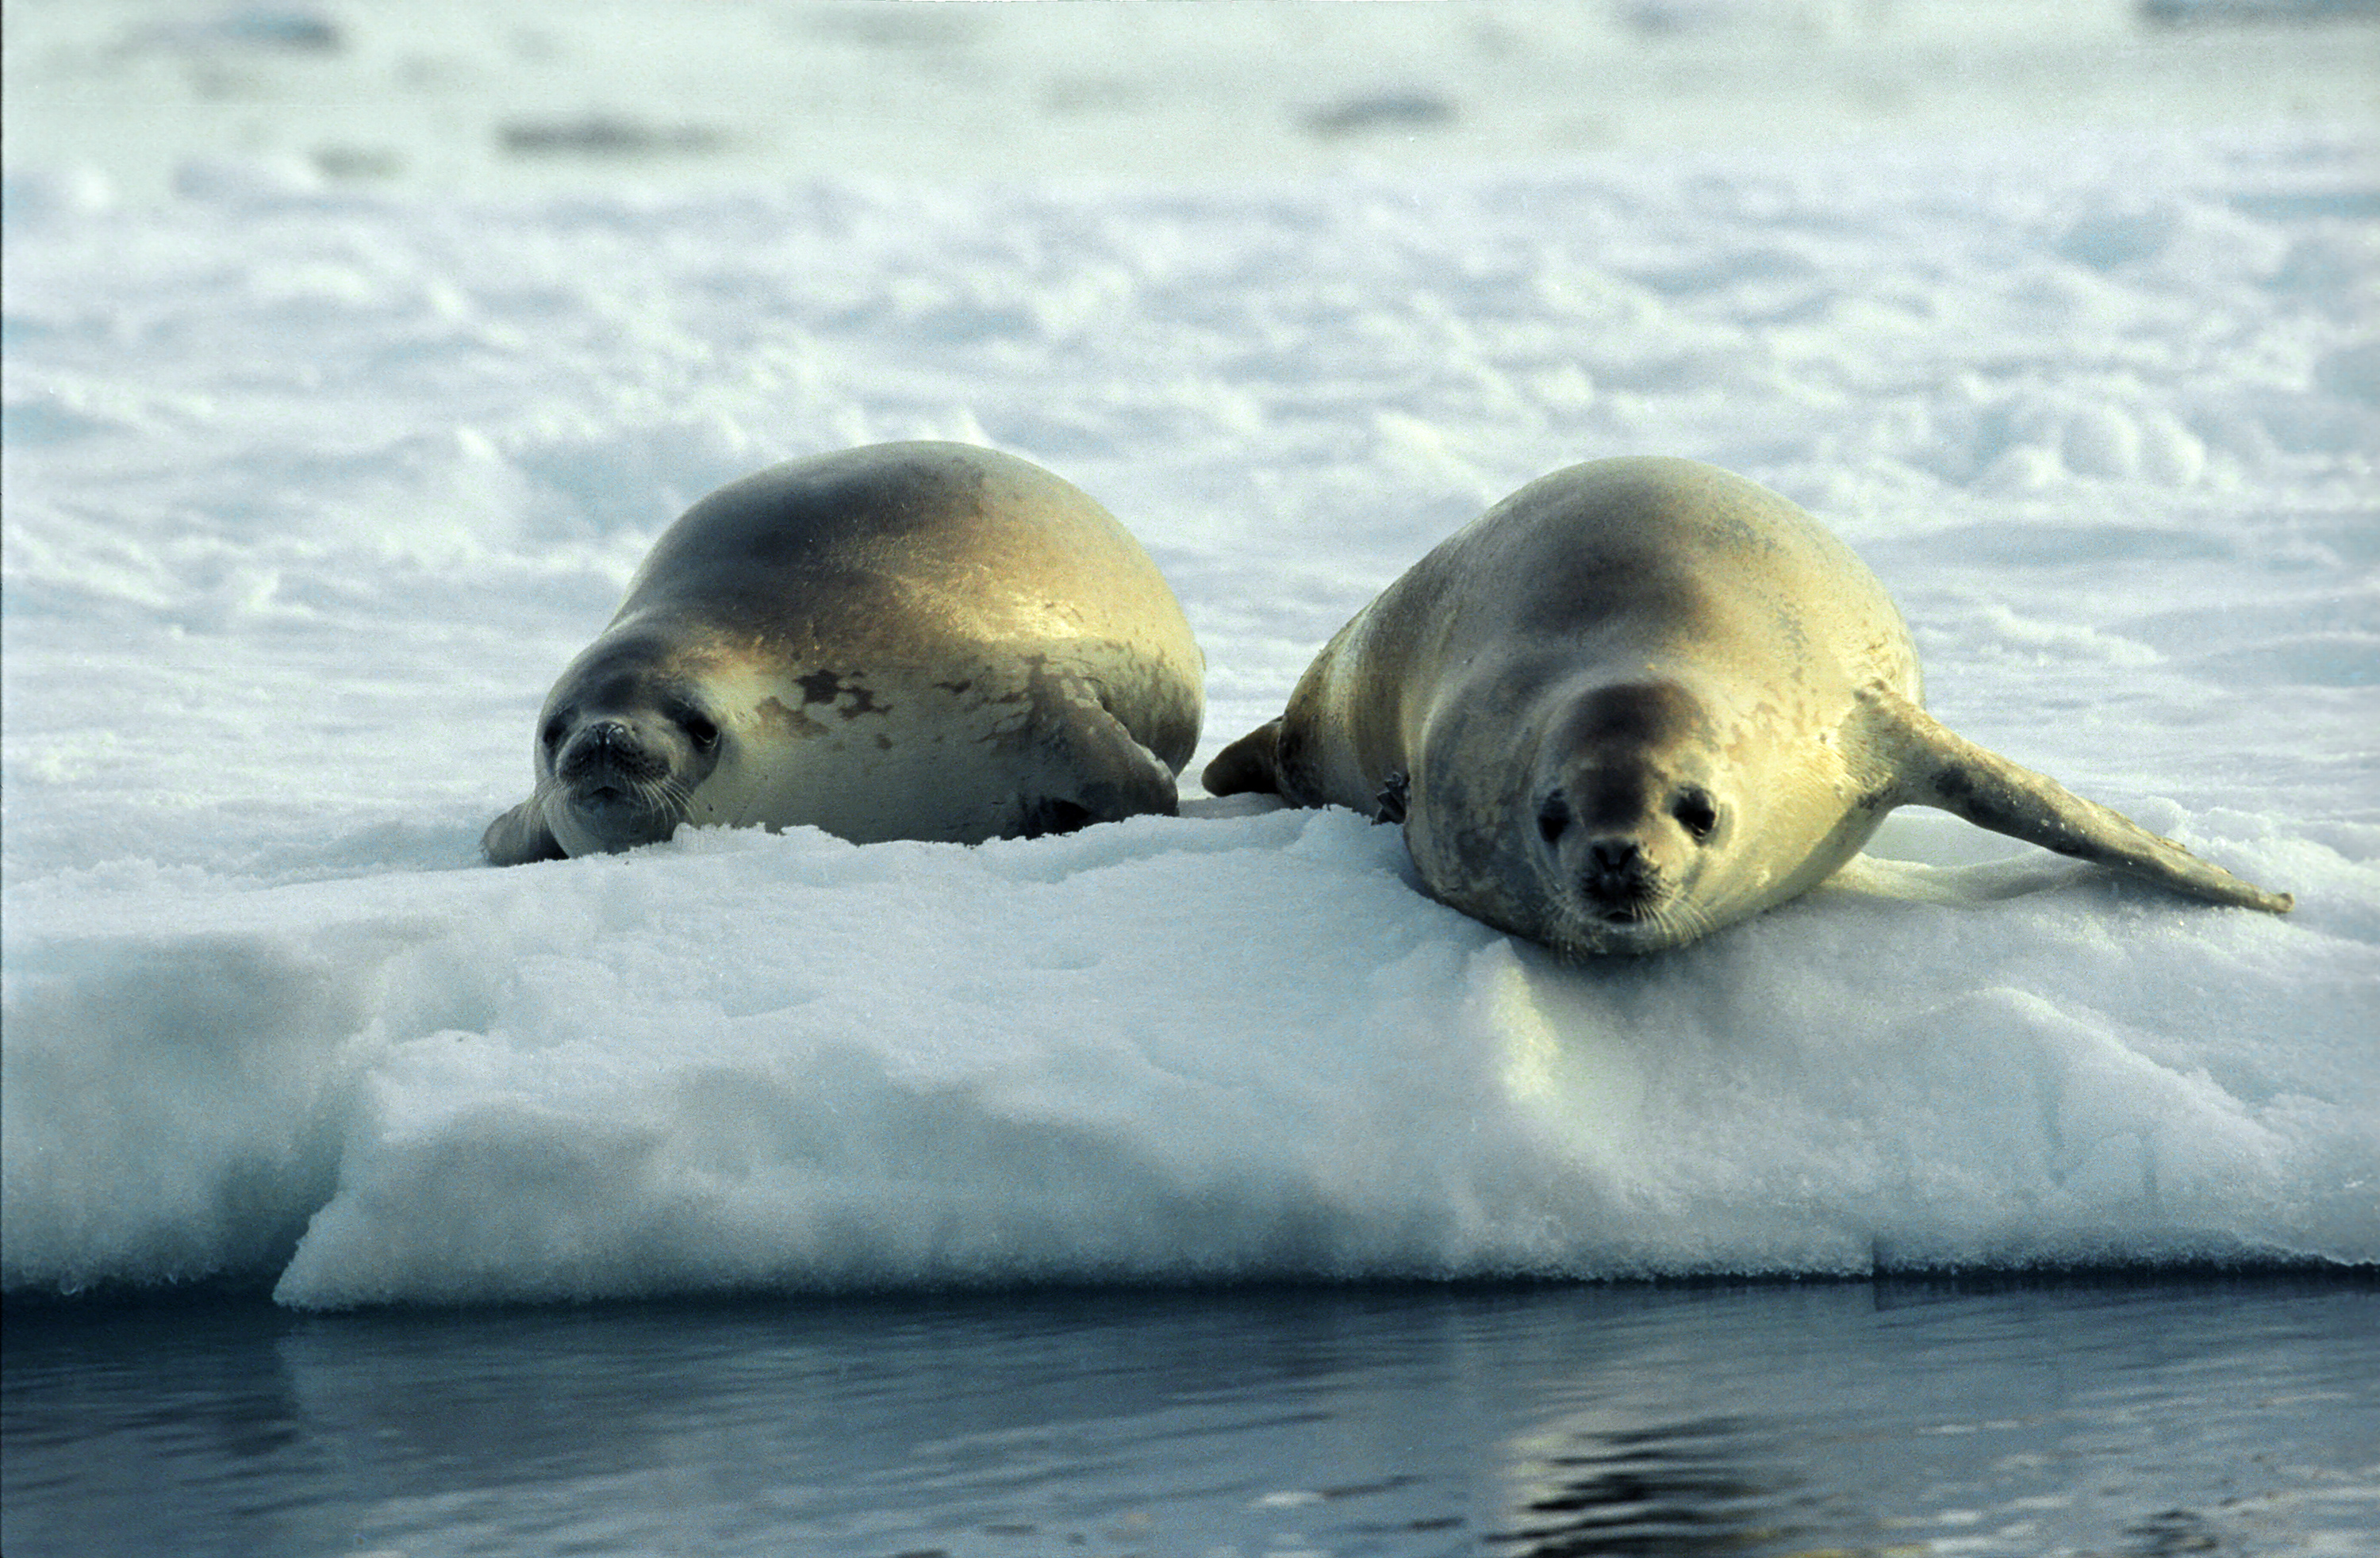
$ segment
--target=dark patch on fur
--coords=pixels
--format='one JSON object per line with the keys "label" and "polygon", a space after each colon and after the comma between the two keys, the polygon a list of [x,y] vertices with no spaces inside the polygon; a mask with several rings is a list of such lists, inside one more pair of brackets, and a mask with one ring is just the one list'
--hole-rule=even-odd
{"label": "dark patch on fur", "polygon": [[[883,707],[875,700],[869,688],[857,681],[845,681],[840,674],[831,670],[822,669],[795,679],[795,684],[803,688],[805,704],[826,703],[845,720],[855,719],[863,714],[885,712]],[[847,706],[839,701],[847,695],[851,700]]]}
{"label": "dark patch on fur", "polygon": [[756,712],[764,728],[773,732],[783,732],[798,737],[810,737],[824,734],[827,728],[803,711],[791,708],[772,695],[758,706]]}

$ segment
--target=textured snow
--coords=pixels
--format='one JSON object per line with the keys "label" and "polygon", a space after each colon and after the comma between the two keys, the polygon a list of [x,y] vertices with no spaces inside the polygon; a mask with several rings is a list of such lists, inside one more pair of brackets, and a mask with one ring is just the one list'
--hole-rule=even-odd
{"label": "textured snow", "polygon": [[[998,1282],[1869,1272],[1879,1267],[2380,1260],[2380,729],[2374,138],[2304,117],[2192,127],[2058,118],[1885,140],[1857,117],[1754,145],[1478,146],[1427,162],[1427,100],[1477,105],[1476,59],[1332,129],[1278,75],[1231,176],[1098,162],[929,179],[898,157],[611,182],[431,176],[445,142],[415,129],[400,174],[348,178],[272,147],[183,156],[148,190],[162,130],[119,154],[9,136],[6,237],[5,1282],[9,1292],[229,1278],[303,1306]],[[903,437],[960,438],[1019,453],[1089,489],[1146,542],[1183,598],[1210,667],[1206,754],[1273,712],[1329,632],[1444,533],[1527,479],[1604,454],[1677,453],[1741,469],[1825,517],[1891,585],[1919,635],[1937,714],[2299,903],[2287,919],[2190,905],[1925,812],[1901,812],[1836,884],[1678,955],[1571,967],[1420,897],[1390,828],[1195,797],[1185,815],[972,848],[709,831],[623,857],[495,871],[475,864],[478,829],[526,792],[534,711],[663,524],[710,487],[783,457]],[[227,13],[247,33],[157,32],[150,11],[10,10],[12,57],[42,44],[122,72],[249,50],[260,20],[329,26],[346,69],[385,63],[362,12]],[[1275,168],[1255,141],[1325,146],[1378,122],[1397,145]],[[1827,55],[1924,67],[1938,35]],[[979,58],[1024,59],[1008,23],[980,22]],[[929,55],[879,42],[880,92]],[[1600,12],[1606,51],[1666,49]],[[1524,62],[1561,42],[1515,6]],[[2343,27],[2326,53],[2369,58],[2371,28]],[[1273,24],[1224,8],[1253,58]]]}

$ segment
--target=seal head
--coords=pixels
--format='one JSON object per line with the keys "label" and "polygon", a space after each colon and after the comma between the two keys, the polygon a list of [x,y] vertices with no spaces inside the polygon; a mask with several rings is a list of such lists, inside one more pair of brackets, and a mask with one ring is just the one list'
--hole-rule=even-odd
{"label": "seal head", "polygon": [[710,711],[703,680],[677,669],[678,656],[669,646],[649,636],[606,642],[572,667],[541,713],[536,760],[542,814],[557,843],[566,855],[613,852],[665,839],[692,814],[691,799],[718,766],[726,732]]}
{"label": "seal head", "polygon": [[1691,910],[1695,882],[1719,832],[1723,804],[1714,789],[1706,752],[1710,722],[1694,696],[1674,680],[1648,680],[1594,687],[1573,702],[1540,748],[1537,781],[1528,795],[1529,823],[1511,830],[1531,850],[1549,911],[1560,926],[1546,938],[1569,943],[1604,942],[1616,950],[1633,937],[1657,939],[1678,932],[1677,917]]}

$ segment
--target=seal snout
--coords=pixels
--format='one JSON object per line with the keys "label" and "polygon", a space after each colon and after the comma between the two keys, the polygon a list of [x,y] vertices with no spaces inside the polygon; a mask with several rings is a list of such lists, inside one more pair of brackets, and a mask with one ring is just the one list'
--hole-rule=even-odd
{"label": "seal snout", "polygon": [[1632,922],[1645,916],[1660,895],[1659,872],[1635,840],[1621,836],[1591,840],[1585,848],[1578,885],[1587,900],[1609,922]]}
{"label": "seal snout", "polygon": [[667,836],[682,813],[683,786],[675,783],[673,753],[664,740],[650,739],[630,717],[609,716],[590,721],[569,736],[552,765],[571,826],[583,832],[589,844],[599,848],[619,848]]}
{"label": "seal snout", "polygon": [[585,726],[568,742],[556,764],[556,775],[576,791],[609,791],[649,783],[665,777],[671,768],[666,756],[652,751],[629,722],[617,718],[596,721]]}
{"label": "seal snout", "polygon": [[561,737],[551,745],[553,792],[545,804],[545,820],[563,853],[572,855],[621,850],[667,838],[685,819],[687,779],[670,724],[643,722],[632,713],[605,713],[571,728],[567,715],[556,723]]}

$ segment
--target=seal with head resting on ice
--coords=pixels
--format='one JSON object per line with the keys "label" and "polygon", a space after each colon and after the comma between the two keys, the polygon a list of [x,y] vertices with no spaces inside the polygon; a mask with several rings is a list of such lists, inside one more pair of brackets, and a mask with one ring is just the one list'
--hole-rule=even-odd
{"label": "seal with head resting on ice", "polygon": [[1097,822],[1177,809],[1176,775],[1195,747],[1203,711],[1203,659],[1178,602],[1142,547],[1088,494],[1024,459],[954,443],[905,443],[859,448],[785,463],[729,484],[697,503],[657,540],[607,629],[563,672],[539,716],[533,794],[486,829],[482,849],[499,866],[627,848],[669,838],[679,825],[815,826],[858,843],[904,838],[963,842],[1065,832]]}
{"label": "seal with head resting on ice", "polygon": [[1876,578],[1835,537],[1785,498],[1729,472],[1683,459],[1633,457],[1574,465],[1522,488],[1431,552],[1340,630],[1300,679],[1283,714],[1223,749],[1203,773],[1210,793],[1274,792],[1296,806],[1345,805],[1401,824],[1418,875],[1431,895],[1488,923],[1574,955],[1645,953],[1681,945],[1800,895],[1849,861],[1892,808],[1917,804],[2216,903],[2282,913],[2292,906],[2052,781],[1958,736],[1924,712],[1918,658],[1901,616]]}

